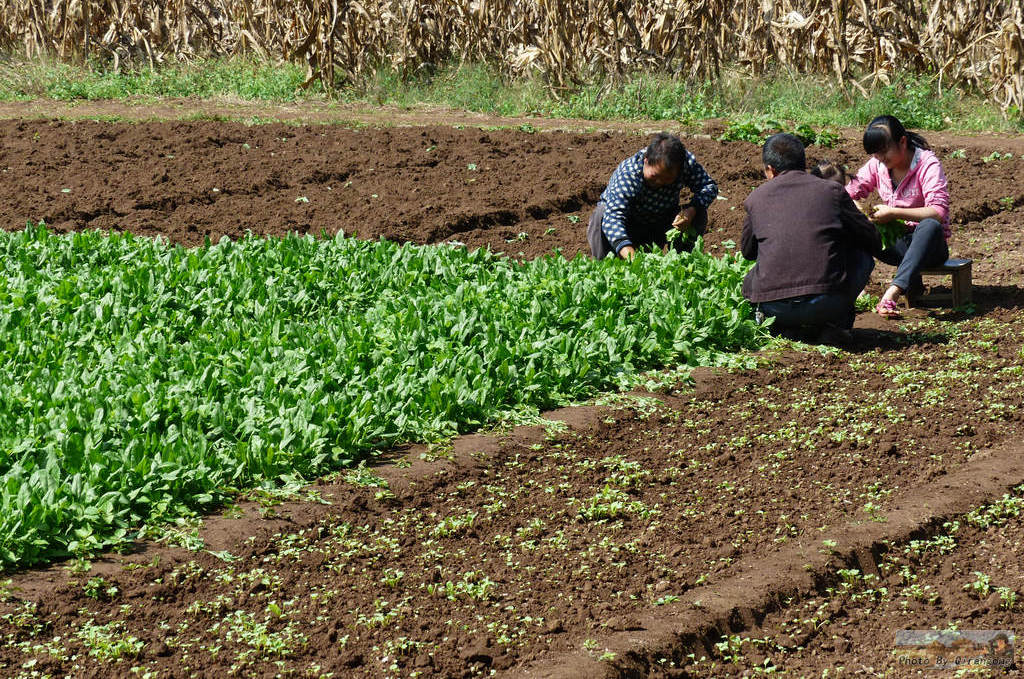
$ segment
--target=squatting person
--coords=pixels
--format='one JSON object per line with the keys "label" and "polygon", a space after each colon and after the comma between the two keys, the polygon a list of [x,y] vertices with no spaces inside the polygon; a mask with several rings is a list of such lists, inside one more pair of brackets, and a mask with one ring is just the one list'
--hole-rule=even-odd
{"label": "squatting person", "polygon": [[[707,210],[718,194],[718,186],[677,136],[659,132],[646,148],[620,163],[612,175],[588,223],[587,237],[592,257],[600,260],[612,252],[623,258],[631,258],[638,248],[650,245],[665,246],[668,240],[667,233],[672,227],[679,229],[682,237],[674,239],[673,246],[677,251],[691,248],[697,236],[706,233],[708,218]],[[694,195],[689,203],[680,210],[680,191],[685,184]]]}
{"label": "squatting person", "polygon": [[741,237],[741,250],[745,259],[757,261],[744,279],[743,294],[755,307],[759,315],[775,318],[774,327],[785,334],[829,342],[844,339],[853,325],[856,297],[867,283],[874,265],[873,256],[881,251],[881,241],[876,228],[856,206],[842,184],[807,173],[804,145],[794,135],[782,133],[769,137],[762,149],[763,172],[768,181],[753,191],[745,200],[746,216]]}

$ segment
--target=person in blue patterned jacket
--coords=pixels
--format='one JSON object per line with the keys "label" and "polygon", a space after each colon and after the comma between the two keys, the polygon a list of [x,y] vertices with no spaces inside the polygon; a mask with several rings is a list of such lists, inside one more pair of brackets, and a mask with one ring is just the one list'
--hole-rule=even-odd
{"label": "person in blue patterned jacket", "polygon": [[[612,175],[588,224],[587,237],[592,257],[601,259],[613,252],[620,257],[628,259],[641,247],[652,245],[663,246],[667,245],[667,233],[673,226],[682,232],[681,237],[673,240],[673,247],[680,251],[691,248],[697,236],[705,233],[708,221],[707,210],[718,194],[718,186],[677,137],[666,132],[654,136],[647,148],[621,162]],[[680,192],[684,184],[693,193],[692,200],[680,210]]]}

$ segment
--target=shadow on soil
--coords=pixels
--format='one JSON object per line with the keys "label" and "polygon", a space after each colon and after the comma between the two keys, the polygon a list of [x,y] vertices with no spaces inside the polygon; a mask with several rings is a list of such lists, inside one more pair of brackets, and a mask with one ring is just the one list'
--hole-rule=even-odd
{"label": "shadow on soil", "polygon": [[949,343],[949,334],[939,331],[910,331],[855,327],[848,338],[834,337],[827,339],[820,338],[816,332],[809,336],[800,331],[789,331],[773,332],[778,337],[793,341],[804,342],[812,345],[829,346],[851,353],[858,354],[874,351],[890,351],[903,350],[912,346],[939,345]]}
{"label": "shadow on soil", "polygon": [[[932,303],[926,298],[918,303],[907,320],[924,318],[922,311],[929,318],[949,323],[958,323],[986,317],[1002,320],[1024,309],[1024,288],[1014,285],[983,285],[974,287],[973,301],[961,307],[951,308],[941,298],[942,288],[935,288],[940,294],[940,301]],[[852,340],[834,345],[851,353],[864,353],[875,350],[884,351],[901,350],[911,346],[938,345],[949,343],[949,335],[941,330],[906,330],[899,320],[879,324],[872,318],[866,322],[870,327],[855,327],[852,332]],[[880,327],[890,323],[894,329]]]}
{"label": "shadow on soil", "polygon": [[1024,288],[1014,285],[974,285],[972,301],[963,307],[950,308],[950,289],[942,287],[932,288],[931,294],[919,300],[915,306],[929,310],[931,316],[947,321],[957,321],[998,310],[1016,311],[1024,308]]}
{"label": "shadow on soil", "polygon": [[852,341],[837,346],[850,353],[858,354],[874,351],[891,351],[904,350],[912,346],[939,345],[948,343],[949,337],[946,333],[935,331],[908,332],[872,329],[868,328],[854,328],[852,332]]}
{"label": "shadow on soil", "polygon": [[985,314],[996,311],[1018,311],[1024,308],[1024,288],[1017,285],[974,285],[973,304],[978,314]]}

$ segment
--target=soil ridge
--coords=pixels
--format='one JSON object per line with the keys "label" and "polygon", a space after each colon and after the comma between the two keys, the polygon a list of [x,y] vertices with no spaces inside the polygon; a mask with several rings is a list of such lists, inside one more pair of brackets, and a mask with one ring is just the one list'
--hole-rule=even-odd
{"label": "soil ridge", "polygon": [[[679,601],[635,619],[631,629],[617,632],[600,641],[617,659],[603,663],[576,652],[561,658],[546,658],[541,665],[526,666],[503,675],[515,679],[639,679],[648,676],[661,657],[681,663],[688,653],[706,654],[723,635],[754,630],[768,614],[781,609],[785,600],[818,594],[838,582],[837,569],[854,568],[877,576],[880,559],[884,552],[915,539],[925,539],[937,533],[947,521],[998,498],[1024,482],[1024,468],[1019,464],[1024,452],[1024,444],[1014,442],[978,455],[958,470],[923,487],[913,488],[898,496],[885,522],[856,522],[820,536],[820,541],[796,545],[766,558],[759,556],[746,556],[726,578],[686,592]],[[836,542],[833,549],[822,549],[822,544]]]}

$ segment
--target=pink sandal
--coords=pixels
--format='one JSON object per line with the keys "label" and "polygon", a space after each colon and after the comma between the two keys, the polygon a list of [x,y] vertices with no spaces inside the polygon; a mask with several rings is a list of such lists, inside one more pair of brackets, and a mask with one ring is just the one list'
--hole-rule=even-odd
{"label": "pink sandal", "polygon": [[884,318],[897,319],[901,317],[901,313],[895,300],[888,299],[883,299],[878,302],[875,310],[878,315]]}

